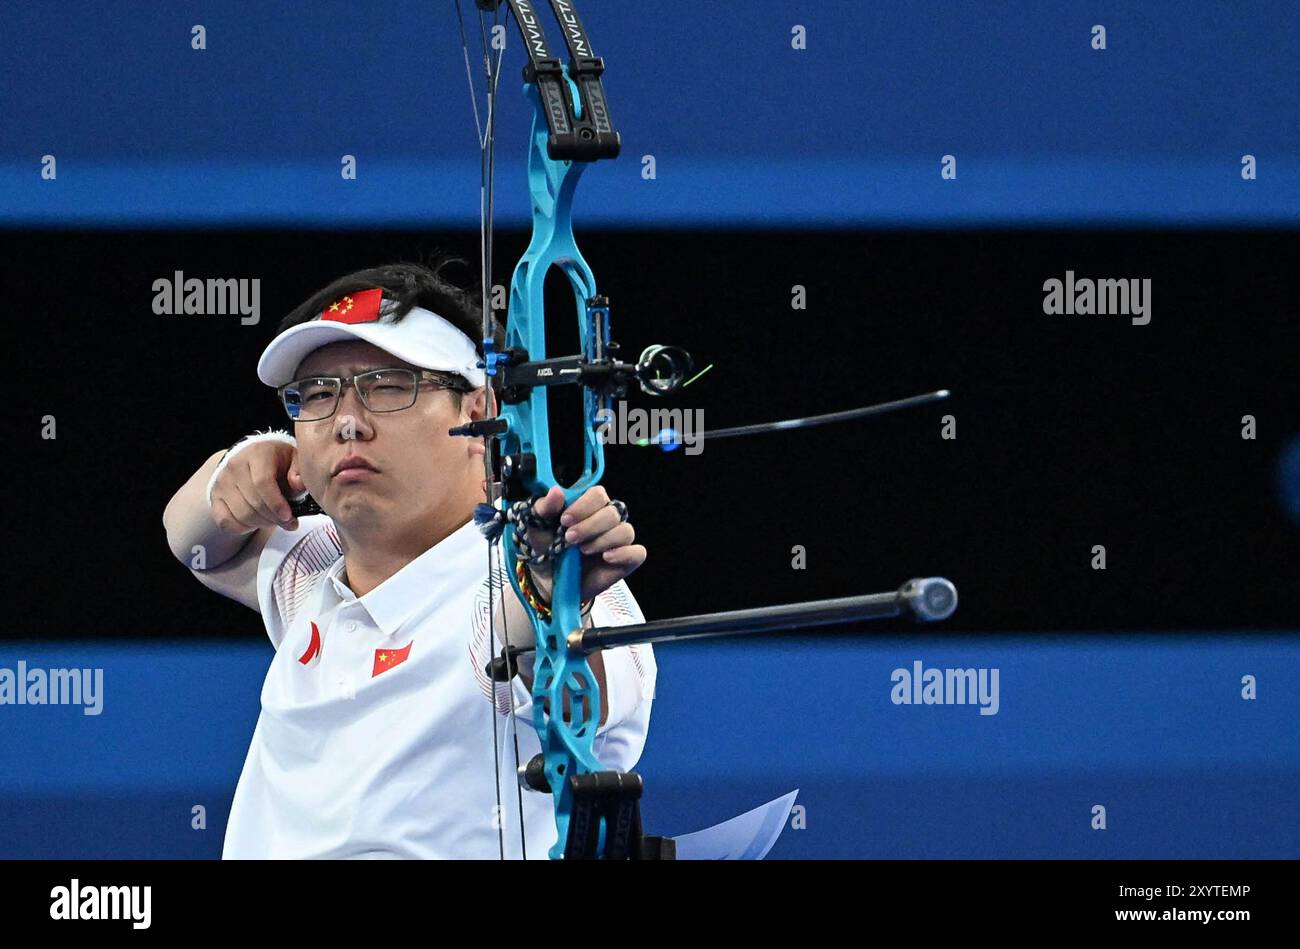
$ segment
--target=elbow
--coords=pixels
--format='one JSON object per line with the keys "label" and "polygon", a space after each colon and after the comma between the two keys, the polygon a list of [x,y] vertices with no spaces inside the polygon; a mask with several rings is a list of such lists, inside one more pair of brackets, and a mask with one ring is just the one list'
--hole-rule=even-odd
{"label": "elbow", "polygon": [[190,559],[194,553],[191,540],[186,534],[184,513],[176,502],[179,495],[172,498],[164,510],[162,517],[162,522],[167,545],[173,557],[180,562],[189,566]]}
{"label": "elbow", "polygon": [[164,514],[164,527],[165,539],[170,553],[177,561],[185,563],[189,555],[188,549],[183,544],[174,527]]}
{"label": "elbow", "polygon": [[179,544],[177,518],[175,512],[176,497],[173,496],[164,509],[162,516],[162,523],[168,546],[173,556],[180,560],[184,559],[180,551]]}

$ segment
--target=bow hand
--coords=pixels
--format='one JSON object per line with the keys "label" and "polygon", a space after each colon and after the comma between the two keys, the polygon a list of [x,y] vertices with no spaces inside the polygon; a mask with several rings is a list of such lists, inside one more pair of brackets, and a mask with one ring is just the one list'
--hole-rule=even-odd
{"label": "bow hand", "polygon": [[[566,508],[564,504],[564,492],[558,487],[552,486],[547,494],[536,502],[534,512],[547,521],[559,518],[559,526],[568,544],[578,547],[582,554],[582,600],[588,602],[639,568],[646,558],[647,550],[643,545],[635,544],[635,531],[630,522],[624,521],[618,508],[612,504],[604,486],[597,485],[590,488]],[[549,599],[552,568],[550,561],[530,568],[539,593]],[[534,529],[529,532],[529,541],[534,550],[545,550],[554,536],[554,532]]]}

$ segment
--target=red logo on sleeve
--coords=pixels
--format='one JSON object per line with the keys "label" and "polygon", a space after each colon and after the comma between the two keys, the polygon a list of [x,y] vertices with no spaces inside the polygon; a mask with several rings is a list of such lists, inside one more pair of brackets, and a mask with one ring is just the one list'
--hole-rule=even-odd
{"label": "red logo on sleeve", "polygon": [[402,663],[408,658],[413,642],[399,649],[376,649],[372,673],[372,678]]}

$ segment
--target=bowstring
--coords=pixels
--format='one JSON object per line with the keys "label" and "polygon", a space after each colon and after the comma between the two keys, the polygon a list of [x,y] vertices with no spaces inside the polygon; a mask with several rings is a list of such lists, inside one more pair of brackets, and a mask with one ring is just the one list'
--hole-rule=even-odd
{"label": "bowstring", "polygon": [[[479,10],[479,27],[487,94],[487,120],[481,124],[461,4],[461,0],[455,0],[480,153],[480,260],[482,280],[483,339],[495,337],[495,319],[491,305],[494,207],[494,170],[496,106],[504,44],[498,52],[494,68],[487,38],[488,30],[483,10]],[[496,658],[495,597],[498,579],[506,569],[499,556],[501,542],[499,538],[488,544],[488,601],[490,658]],[[500,742],[496,710],[495,683],[493,679],[491,709],[493,728],[493,753],[499,857],[505,860],[504,839],[505,833],[502,819]],[[510,664],[515,658],[511,655],[507,613],[502,605],[502,618],[506,679],[516,776],[520,761],[517,714]],[[485,493],[488,505],[496,503],[490,436],[484,435]],[[516,780],[522,859],[527,859],[522,785]],[[492,376],[485,379],[485,418],[497,416]],[[491,12],[493,32],[501,23],[499,6]]]}

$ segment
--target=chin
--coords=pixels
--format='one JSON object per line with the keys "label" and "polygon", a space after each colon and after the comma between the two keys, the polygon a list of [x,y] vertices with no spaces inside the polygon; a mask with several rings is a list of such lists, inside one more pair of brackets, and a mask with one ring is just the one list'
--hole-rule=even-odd
{"label": "chin", "polygon": [[[356,486],[348,486],[344,492],[340,492],[330,499],[328,509],[330,516],[338,521],[364,517],[372,518],[381,513],[385,506],[370,492]],[[322,510],[327,509],[322,504]]]}

